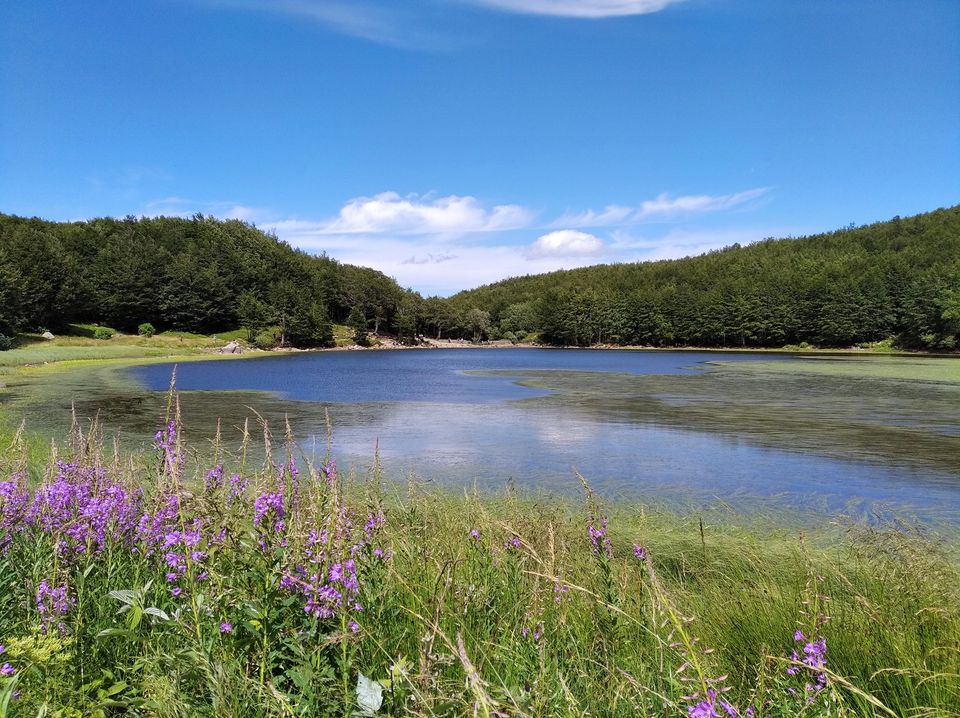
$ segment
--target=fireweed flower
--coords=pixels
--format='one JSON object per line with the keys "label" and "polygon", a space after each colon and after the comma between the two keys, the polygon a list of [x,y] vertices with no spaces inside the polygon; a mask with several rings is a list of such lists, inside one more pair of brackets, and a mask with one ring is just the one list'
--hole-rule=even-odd
{"label": "fireweed flower", "polygon": [[15,533],[23,531],[25,527],[25,517],[30,504],[30,495],[26,488],[26,478],[24,472],[19,472],[12,475],[8,481],[0,481],[0,555],[6,553]]}
{"label": "fireweed flower", "polygon": [[283,491],[277,491],[275,492],[266,492],[255,498],[254,503],[254,526],[260,526],[268,513],[273,512],[275,519],[275,528],[277,523],[282,523],[284,516]]}
{"label": "fireweed flower", "polygon": [[173,477],[181,477],[184,469],[184,460],[182,448],[178,445],[177,436],[177,428],[175,420],[171,419],[165,428],[157,432],[154,437],[156,450],[163,455],[163,463],[164,473]]}
{"label": "fireweed flower", "polygon": [[226,499],[226,504],[229,508],[236,500],[241,499],[244,495],[249,485],[249,480],[244,479],[238,474],[232,474],[229,480],[229,486]]}
{"label": "fireweed flower", "polygon": [[[794,664],[787,667],[786,672],[791,677],[806,672],[813,676],[814,682],[805,684],[806,693],[815,695],[824,689],[828,683],[826,674],[821,670],[827,666],[826,656],[827,646],[826,639],[822,637],[815,640],[808,640],[801,630],[797,630],[794,634],[795,643],[802,644],[802,658],[796,649],[792,650],[790,657],[792,661],[802,664],[798,665]],[[796,691],[792,689],[787,690],[794,696]],[[812,695],[807,699],[812,702]]]}
{"label": "fireweed flower", "polygon": [[336,480],[337,473],[335,460],[331,459],[328,463],[321,467],[321,471],[327,483],[328,487],[332,487]]}
{"label": "fireweed flower", "polygon": [[607,521],[605,517],[599,516],[599,527],[595,527],[593,523],[588,526],[588,536],[591,542],[593,554],[598,556],[603,555],[607,557],[612,557],[612,545],[609,539],[606,535]]}
{"label": "fireweed flower", "polygon": [[209,493],[214,491],[223,485],[223,468],[222,464],[218,464],[206,474],[204,482],[205,490]]}
{"label": "fireweed flower", "polygon": [[75,604],[75,600],[69,593],[67,585],[52,585],[45,579],[38,584],[35,596],[36,608],[41,620],[43,630],[45,634],[50,625],[57,621],[57,627],[61,632],[65,632],[65,626],[60,620]]}
{"label": "fireweed flower", "polygon": [[715,703],[717,695],[715,689],[709,689],[707,697],[687,707],[688,718],[716,718],[720,715],[716,710]]}

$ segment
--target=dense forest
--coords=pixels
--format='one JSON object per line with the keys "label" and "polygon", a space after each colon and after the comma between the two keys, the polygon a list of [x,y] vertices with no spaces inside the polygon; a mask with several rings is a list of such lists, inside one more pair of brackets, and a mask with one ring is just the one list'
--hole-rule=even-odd
{"label": "dense forest", "polygon": [[543,343],[580,346],[599,344],[728,347],[775,347],[805,343],[834,348],[891,339],[906,348],[954,349],[960,340],[960,206],[909,217],[797,239],[770,239],[743,247],[736,245],[695,257],[676,260],[599,266],[510,279],[455,295],[450,300],[456,310],[482,309],[502,332],[538,332]]}
{"label": "dense forest", "polygon": [[209,333],[245,327],[250,340],[262,345],[322,346],[332,342],[331,323],[349,324],[361,342],[368,331],[391,333],[408,342],[423,334],[441,338],[537,340],[547,344],[573,346],[604,344],[663,346],[760,347],[808,344],[831,347],[890,340],[908,348],[954,349],[960,340],[960,206],[910,217],[798,239],[770,239],[745,247],[736,245],[696,257],[665,261],[598,266],[511,279],[445,298],[424,298],[379,272],[304,253],[250,225],[208,217],[99,219],[62,223],[0,215],[0,335],[65,328],[73,322],[98,323],[133,333],[140,326]]}
{"label": "dense forest", "polygon": [[60,330],[73,322],[94,322],[130,332],[147,323],[160,330],[169,329],[209,333],[246,326],[252,340],[269,327],[280,343],[302,346],[325,345],[332,341],[331,322],[346,322],[351,313],[386,327],[406,315],[413,315],[412,305],[419,297],[399,287],[395,281],[374,270],[342,264],[328,257],[305,254],[245,223],[207,217],[98,219],[82,222],[60,223],[0,215],[0,333],[10,334],[24,330]]}

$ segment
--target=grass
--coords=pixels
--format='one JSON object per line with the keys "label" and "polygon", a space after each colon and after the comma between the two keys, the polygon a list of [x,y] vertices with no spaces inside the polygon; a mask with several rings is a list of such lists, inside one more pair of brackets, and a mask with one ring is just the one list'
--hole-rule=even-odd
{"label": "grass", "polygon": [[[29,472],[32,455],[19,435],[11,438],[0,486],[0,640],[11,675],[0,678],[0,715],[285,716],[706,716],[736,713],[760,716],[960,716],[960,610],[956,545],[922,529],[897,525],[871,528],[838,520],[801,530],[784,516],[742,518],[721,510],[688,516],[635,504],[602,505],[585,484],[582,502],[545,495],[456,493],[385,480],[377,466],[367,476],[339,475],[331,462],[317,468],[296,459],[295,443],[257,426],[268,461],[250,462],[252,438],[234,457],[214,443],[215,461],[191,450],[176,423],[176,401],[171,397],[172,423],[160,436],[158,453],[117,455],[103,449],[95,426],[87,433],[75,426],[40,471]],[[45,478],[29,493],[22,477],[31,473]],[[826,665],[820,663],[820,637],[826,640]],[[791,663],[793,650],[810,664]]]}
{"label": "grass", "polygon": [[883,379],[914,382],[930,382],[960,384],[960,357],[894,357],[878,356],[848,357],[830,356],[802,357],[796,361],[780,362],[720,363],[729,371],[742,371],[775,375],[805,375],[809,376],[864,379]]}

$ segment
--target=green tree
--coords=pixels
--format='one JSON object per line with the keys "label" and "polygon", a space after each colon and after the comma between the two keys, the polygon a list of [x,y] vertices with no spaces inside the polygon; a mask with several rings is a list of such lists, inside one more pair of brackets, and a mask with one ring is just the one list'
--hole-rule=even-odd
{"label": "green tree", "polygon": [[294,311],[289,323],[288,332],[288,339],[294,346],[304,348],[333,346],[334,342],[334,337],[331,323],[325,307],[318,302],[300,304]]}
{"label": "green tree", "polygon": [[248,341],[253,343],[257,335],[270,324],[271,314],[271,308],[266,304],[258,299],[253,293],[248,291],[241,294],[238,300],[237,313],[241,328],[246,329]]}
{"label": "green tree", "polygon": [[468,311],[465,318],[467,325],[475,343],[481,341],[484,335],[489,332],[491,325],[490,313],[481,309],[474,307]]}
{"label": "green tree", "polygon": [[368,328],[367,321],[363,311],[359,306],[355,306],[351,311],[346,320],[346,324],[354,330],[354,342],[360,346],[368,346],[368,341],[367,332]]}

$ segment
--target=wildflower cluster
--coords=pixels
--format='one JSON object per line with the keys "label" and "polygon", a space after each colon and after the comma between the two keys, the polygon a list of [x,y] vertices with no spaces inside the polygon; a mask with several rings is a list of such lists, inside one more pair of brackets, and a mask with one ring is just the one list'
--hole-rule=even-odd
{"label": "wildflower cluster", "polygon": [[[790,657],[793,662],[786,670],[787,675],[792,677],[804,674],[809,680],[805,683],[804,690],[805,697],[808,702],[812,703],[816,695],[825,689],[828,683],[824,669],[827,663],[826,656],[827,647],[825,637],[809,640],[801,630],[797,630],[794,635],[794,641],[800,645],[800,651],[793,649]],[[797,695],[797,689],[788,686],[788,692],[792,695]]]}

